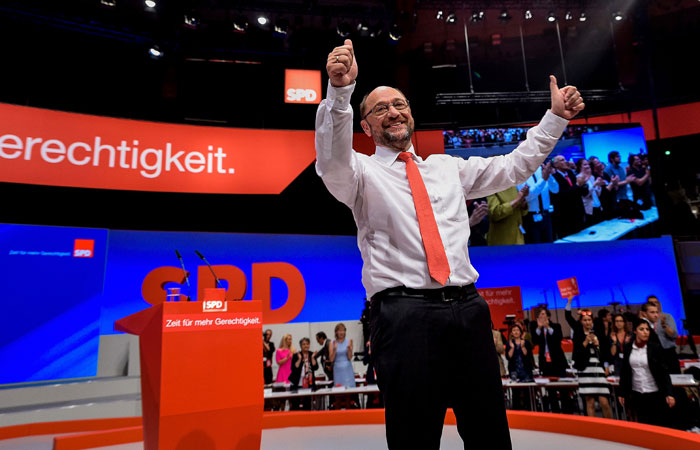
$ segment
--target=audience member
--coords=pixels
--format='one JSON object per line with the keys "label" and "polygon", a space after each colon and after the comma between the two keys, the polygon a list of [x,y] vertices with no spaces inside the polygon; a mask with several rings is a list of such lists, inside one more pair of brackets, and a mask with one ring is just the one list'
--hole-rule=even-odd
{"label": "audience member", "polygon": [[489,246],[500,245],[521,245],[525,243],[524,236],[522,232],[523,216],[527,214],[527,203],[525,200],[529,192],[529,188],[526,184],[519,192],[515,187],[511,187],[501,192],[488,196],[489,228],[487,240]]}
{"label": "audience member", "polygon": [[498,355],[498,359],[500,367],[500,372],[502,377],[506,376],[508,373],[506,370],[505,365],[503,360],[503,356],[505,353],[505,348],[503,340],[503,336],[499,330],[495,329],[493,322],[492,323],[492,333],[493,335],[495,348]]}
{"label": "audience member", "polygon": [[606,369],[606,375],[608,372],[608,367],[611,362],[610,348],[611,344],[612,322],[612,315],[609,310],[605,308],[598,309],[597,317],[593,318],[593,331],[598,338],[600,343],[601,361],[603,362]]}
{"label": "audience member", "polygon": [[652,205],[651,176],[649,167],[643,167],[641,157],[638,155],[630,154],[629,159],[628,174],[634,177],[630,180],[630,185],[632,189],[633,197],[634,201],[639,204],[642,210],[648,210]]}
{"label": "audience member", "polygon": [[628,198],[627,190],[628,191],[627,185],[634,179],[633,175],[628,176],[625,169],[621,166],[620,161],[621,161],[619,152],[613,151],[608,154],[608,159],[610,163],[605,169],[604,171],[610,178],[613,188],[612,188],[615,193],[616,202]]}
{"label": "audience member", "polygon": [[553,209],[553,223],[556,236],[559,239],[578,232],[583,229],[584,221],[584,210],[582,197],[588,193],[588,187],[584,184],[579,186],[574,172],[570,169],[563,155],[556,155],[552,160],[554,166],[556,170],[553,175],[559,186],[559,190],[557,194],[552,194]]}
{"label": "audience member", "polygon": [[334,381],[336,385],[341,385],[347,387],[356,387],[354,372],[352,364],[353,350],[353,339],[346,339],[346,335],[347,329],[343,323],[338,323],[335,328],[335,339],[330,347],[330,359],[333,363],[333,369]]}
{"label": "audience member", "polygon": [[264,384],[271,384],[273,380],[272,361],[273,357],[275,353],[275,347],[273,342],[271,342],[272,330],[268,329],[263,332],[263,356],[264,378]]}
{"label": "audience member", "polygon": [[639,318],[645,320],[649,325],[650,331],[649,340],[657,344],[661,345],[660,339],[655,329],[655,325],[659,319],[659,310],[656,304],[648,301],[642,304],[639,313]]}
{"label": "audience member", "polygon": [[488,212],[488,204],[486,198],[472,200],[467,201],[467,209],[469,218],[470,234],[468,245],[471,246],[486,246],[487,242],[486,238],[489,229]]}
{"label": "audience member", "polygon": [[632,341],[633,335],[628,329],[627,321],[623,313],[617,313],[613,315],[613,329],[610,336],[611,340],[610,354],[610,358],[613,365],[615,376],[620,376],[624,355],[624,346]]}
{"label": "audience member", "polygon": [[333,380],[333,363],[330,359],[330,342],[327,338],[327,336],[324,331],[320,331],[315,335],[317,343],[321,346],[321,349],[315,352],[314,355],[315,358],[320,361],[321,366],[328,380]]}
{"label": "audience member", "polygon": [[532,352],[532,346],[523,336],[524,334],[520,324],[514,323],[510,328],[509,337],[506,343],[506,357],[508,361],[508,372],[511,379],[526,382],[533,381],[533,372],[529,356]]}
{"label": "audience member", "polygon": [[655,304],[658,310],[658,319],[653,326],[658,335],[660,343],[663,349],[667,367],[671,373],[680,374],[680,364],[676,348],[676,339],[678,335],[677,329],[674,318],[670,314],[662,312],[661,303],[656,296],[650,295],[647,299],[647,301]]}
{"label": "audience member", "polygon": [[525,242],[529,244],[532,243],[549,243],[553,241],[553,234],[552,223],[550,213],[551,208],[550,193],[556,194],[559,190],[559,186],[555,179],[551,175],[554,171],[551,162],[549,162],[540,166],[530,178],[523,184],[517,186],[518,190],[528,185],[529,191],[526,200],[528,208],[528,212],[523,218],[523,227],[525,231]]}
{"label": "audience member", "polygon": [[628,418],[636,418],[638,422],[662,426],[666,424],[668,408],[673,408],[675,404],[675,399],[672,394],[672,385],[669,373],[664,363],[663,351],[660,345],[650,340],[651,329],[647,321],[638,319],[634,325],[634,340],[625,345],[623,366],[621,371],[619,393],[619,403],[627,408]]}
{"label": "audience member", "polygon": [[612,183],[609,175],[605,173],[605,164],[596,157],[592,155],[589,159],[589,164],[591,168],[593,176],[597,179],[602,179],[604,183],[598,196],[601,204],[601,210],[603,215],[602,220],[608,220],[617,217],[617,208],[615,196],[616,192],[615,187]]}
{"label": "audience member", "polygon": [[544,376],[555,377],[563,377],[566,375],[567,361],[563,350],[561,344],[563,337],[561,325],[550,321],[551,313],[545,306],[536,308],[536,322],[531,324],[534,329],[531,333],[533,339],[533,343],[539,347],[538,364],[540,374]]}
{"label": "audience member", "polygon": [[565,317],[574,332],[573,339],[573,353],[574,367],[578,372],[579,393],[585,401],[587,416],[595,416],[595,401],[597,397],[604,418],[612,418],[612,412],[608,398],[610,394],[609,384],[606,379],[606,371],[603,366],[600,348],[600,341],[593,331],[592,311],[588,310],[581,310],[579,314],[579,320],[574,320],[571,310],[571,303],[572,299],[570,296],[565,308]]}
{"label": "audience member", "polygon": [[[291,363],[291,372],[288,379],[291,384],[293,389],[302,388],[309,388],[313,389],[315,386],[315,372],[318,368],[317,360],[310,351],[310,338],[304,337],[299,342],[301,350],[293,355]],[[294,399],[290,402],[292,410],[300,409],[311,410],[311,396],[308,397],[299,397]]]}
{"label": "audience member", "polygon": [[292,344],[292,338],[291,334],[285,334],[282,338],[279,347],[276,352],[276,361],[279,366],[276,378],[276,382],[287,382],[291,373],[291,359],[296,350],[295,349]]}
{"label": "audience member", "polygon": [[577,185],[587,185],[588,192],[582,198],[585,213],[584,220],[584,227],[588,227],[603,220],[602,206],[599,197],[605,184],[605,180],[600,177],[594,177],[589,163],[586,159],[582,158],[577,160]]}

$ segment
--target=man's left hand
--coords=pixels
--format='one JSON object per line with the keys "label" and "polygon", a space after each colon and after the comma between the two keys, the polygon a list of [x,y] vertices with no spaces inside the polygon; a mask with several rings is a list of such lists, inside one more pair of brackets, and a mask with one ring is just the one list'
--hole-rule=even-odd
{"label": "man's left hand", "polygon": [[584,109],[585,105],[581,96],[576,87],[572,86],[566,86],[562,88],[558,88],[556,77],[550,74],[551,111],[555,114],[567,120],[573,119],[578,113]]}

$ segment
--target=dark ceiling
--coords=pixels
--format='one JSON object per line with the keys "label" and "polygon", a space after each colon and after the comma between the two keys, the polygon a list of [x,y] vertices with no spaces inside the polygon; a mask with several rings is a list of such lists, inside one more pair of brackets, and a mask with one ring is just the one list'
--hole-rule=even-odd
{"label": "dark ceiling", "polygon": [[[499,1],[330,1],[317,0],[277,1],[159,0],[155,8],[147,8],[142,0],[94,0],[52,1],[0,0],[0,102],[103,115],[169,122],[270,129],[312,129],[316,106],[284,104],[283,86],[284,68],[323,69],[328,51],[343,40],[336,30],[348,26],[360,67],[357,92],[361,94],[383,83],[401,88],[411,100],[418,129],[536,121],[547,106],[528,97],[528,91],[545,90],[550,72],[584,90],[605,92],[601,100],[588,102],[586,114],[596,115],[699,100],[692,64],[698,49],[700,4],[697,0]],[[181,195],[2,185],[6,203],[0,221],[122,228],[268,232],[353,233],[353,222],[347,209],[329,197],[311,167],[280,196],[233,196]],[[223,212],[221,221],[202,225],[195,217],[185,217],[178,224],[170,223],[163,212],[194,205]],[[439,94],[473,92],[482,100],[481,104],[463,105],[437,104]],[[521,100],[504,102],[491,93],[518,92]],[[257,15],[265,13],[271,21],[265,28],[256,24]],[[147,51],[156,44],[164,54],[157,60]],[[610,14],[621,10],[624,20],[614,23]],[[471,14],[484,10],[483,20],[471,22]],[[544,20],[551,10],[559,17],[555,23]],[[287,25],[286,35],[275,31],[274,25]],[[398,42],[389,38],[389,31],[402,33]],[[525,21],[523,14],[530,7],[534,18]],[[510,17],[506,22],[498,17],[504,8]],[[233,29],[248,21],[245,33]],[[280,221],[286,215],[307,220]],[[84,204],[95,205],[88,213],[81,209]],[[455,24],[444,20],[454,11]],[[582,11],[588,20],[578,21]]]}

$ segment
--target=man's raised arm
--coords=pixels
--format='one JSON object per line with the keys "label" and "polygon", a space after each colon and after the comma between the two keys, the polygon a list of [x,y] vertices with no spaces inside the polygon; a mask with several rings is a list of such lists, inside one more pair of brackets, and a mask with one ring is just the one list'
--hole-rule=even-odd
{"label": "man's raised arm", "polygon": [[350,98],[355,86],[358,69],[351,40],[347,39],[342,46],[335,47],[328,55],[326,67],[329,78],[326,98],[321,102],[317,111],[315,128],[316,132],[315,144],[317,157],[316,166],[316,173],[323,178],[324,183],[333,196],[340,201],[351,207],[356,197],[359,180],[359,175],[356,165],[355,155],[352,149],[353,123],[353,112],[350,106]]}

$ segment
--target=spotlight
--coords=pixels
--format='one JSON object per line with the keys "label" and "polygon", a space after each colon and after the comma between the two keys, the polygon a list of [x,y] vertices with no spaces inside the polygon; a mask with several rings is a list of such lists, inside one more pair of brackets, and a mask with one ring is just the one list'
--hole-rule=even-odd
{"label": "spotlight", "polygon": [[363,37],[366,37],[370,35],[369,26],[366,22],[360,21],[357,25],[356,29],[359,35]]}
{"label": "spotlight", "polygon": [[447,23],[455,23],[456,21],[456,15],[454,12],[450,12],[447,17],[446,20]]}
{"label": "spotlight", "polygon": [[402,37],[403,31],[397,24],[393,24],[390,30],[389,34],[389,38],[393,41],[397,41]]}
{"label": "spotlight", "polygon": [[157,45],[153,45],[148,51],[149,55],[153,58],[155,59],[159,59],[163,57],[163,53]]}
{"label": "spotlight", "polygon": [[347,22],[342,22],[337,25],[337,34],[341,37],[346,39],[349,35],[350,37],[351,30],[350,26]]}
{"label": "spotlight", "polygon": [[583,12],[580,14],[579,21],[581,22],[585,22],[587,19],[585,12]]}
{"label": "spotlight", "polygon": [[552,11],[550,11],[547,17],[547,21],[549,22],[553,22],[556,21],[556,17],[554,12]]}
{"label": "spotlight", "polygon": [[277,20],[274,27],[274,31],[276,34],[284,36],[288,34],[289,28],[289,22],[286,18],[282,18]]}
{"label": "spotlight", "polygon": [[440,10],[438,12],[437,10],[436,19],[438,20],[442,20],[444,16],[443,17],[443,12],[444,11]]}
{"label": "spotlight", "polygon": [[116,0],[100,0],[100,4],[107,7],[112,7],[116,6]]}
{"label": "spotlight", "polygon": [[619,11],[615,11],[617,12],[613,13],[613,19],[616,21],[621,21],[623,20],[623,16],[621,12]]}
{"label": "spotlight", "polygon": [[504,24],[509,22],[511,20],[512,16],[508,14],[507,10],[505,9],[503,9],[500,14],[499,17],[499,21]]}
{"label": "spotlight", "polygon": [[474,11],[473,10],[470,21],[475,23],[478,22],[484,18],[484,12],[482,11]]}
{"label": "spotlight", "polygon": [[565,14],[565,20],[569,21],[573,19],[573,15],[571,11],[569,9]]}
{"label": "spotlight", "polygon": [[238,17],[234,17],[233,24],[233,32],[236,33],[244,33],[247,31],[248,25],[247,19],[243,16],[236,16]]}
{"label": "spotlight", "polygon": [[199,24],[199,21],[197,17],[192,15],[185,14],[184,17],[184,26],[188,28],[195,29],[196,29]]}
{"label": "spotlight", "polygon": [[528,20],[532,19],[533,15],[531,11],[532,10],[526,10],[524,14],[524,18],[527,20]]}
{"label": "spotlight", "polygon": [[267,17],[262,15],[257,18],[258,25],[264,26],[267,25],[269,21]]}
{"label": "spotlight", "polygon": [[153,0],[145,0],[145,5],[149,8],[155,8],[156,6],[156,2]]}

